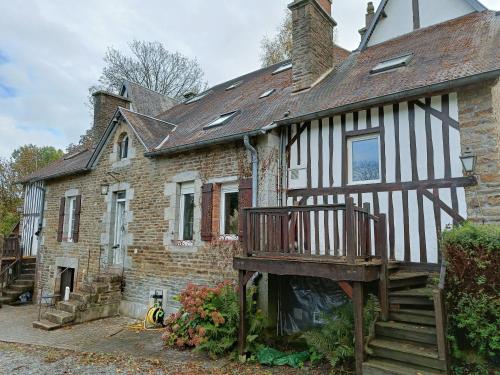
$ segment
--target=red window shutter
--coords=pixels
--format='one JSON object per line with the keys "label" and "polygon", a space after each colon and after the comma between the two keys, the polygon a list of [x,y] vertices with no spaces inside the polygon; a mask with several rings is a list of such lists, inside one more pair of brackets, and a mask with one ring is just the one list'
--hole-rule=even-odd
{"label": "red window shutter", "polygon": [[202,187],[202,209],[201,232],[201,239],[204,241],[212,241],[212,222],[213,200],[213,184],[204,184]]}
{"label": "red window shutter", "polygon": [[58,228],[57,235],[57,240],[58,242],[62,242],[64,224],[65,204],[65,197],[60,198],[59,218]]}
{"label": "red window shutter", "polygon": [[243,241],[243,208],[247,208],[252,207],[252,178],[239,179],[239,200],[238,204],[239,208],[239,218],[238,222],[239,228],[239,237],[240,241]]}
{"label": "red window shutter", "polygon": [[78,242],[79,238],[80,215],[81,209],[81,195],[77,195],[75,201],[75,216],[73,228],[73,242]]}

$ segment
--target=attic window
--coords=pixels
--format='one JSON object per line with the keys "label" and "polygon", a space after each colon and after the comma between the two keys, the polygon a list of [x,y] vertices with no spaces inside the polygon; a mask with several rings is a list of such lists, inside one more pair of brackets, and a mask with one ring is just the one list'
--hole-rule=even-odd
{"label": "attic window", "polygon": [[388,60],[381,62],[373,68],[370,72],[372,74],[378,73],[386,71],[391,70],[408,65],[408,64],[412,57],[412,53],[404,56],[398,57]]}
{"label": "attic window", "polygon": [[196,102],[202,99],[207,96],[207,95],[211,93],[211,91],[206,91],[206,92],[199,94],[190,99],[185,102],[185,104],[188,104]]}
{"label": "attic window", "polygon": [[277,68],[272,74],[273,75],[283,72],[292,68],[292,63],[288,63],[288,64],[283,65]]}
{"label": "attic window", "polygon": [[270,89],[266,91],[262,94],[261,95],[259,98],[260,99],[268,97],[276,91],[274,88],[272,89]]}
{"label": "attic window", "polygon": [[233,117],[237,115],[237,114],[236,110],[235,112],[232,112],[220,115],[220,116],[207,125],[205,125],[203,129],[206,129],[211,128],[217,126],[223,125],[229,122]]}
{"label": "attic window", "polygon": [[237,82],[236,82],[232,84],[225,89],[227,91],[234,89],[240,86],[243,82],[242,80]]}

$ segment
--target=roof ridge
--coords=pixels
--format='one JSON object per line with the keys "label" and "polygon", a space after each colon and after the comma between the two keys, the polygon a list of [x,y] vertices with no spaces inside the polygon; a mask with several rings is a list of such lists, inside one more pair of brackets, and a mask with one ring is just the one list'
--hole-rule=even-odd
{"label": "roof ridge", "polygon": [[167,121],[148,115],[134,111],[133,110],[122,107],[119,106],[118,109],[120,110],[124,110],[131,113],[141,116],[149,118],[175,127],[176,129],[177,125]]}

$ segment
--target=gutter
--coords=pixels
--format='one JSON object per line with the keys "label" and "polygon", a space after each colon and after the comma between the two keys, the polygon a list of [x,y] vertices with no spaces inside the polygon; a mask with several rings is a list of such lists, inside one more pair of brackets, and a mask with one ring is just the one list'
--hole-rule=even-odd
{"label": "gutter", "polygon": [[477,83],[487,80],[499,78],[500,74],[500,69],[496,69],[491,71],[453,80],[448,81],[436,84],[403,91],[354,103],[330,109],[320,111],[276,121],[277,126],[289,125],[294,123],[316,119],[353,111],[372,107],[392,102],[407,100],[412,97],[420,97],[434,92],[443,91],[448,91],[452,89]]}
{"label": "gutter", "polygon": [[193,143],[182,145],[177,146],[161,150],[155,151],[146,152],[144,155],[147,157],[152,157],[165,155],[169,155],[177,153],[184,151],[188,151],[215,145],[237,141],[241,141],[245,137],[251,137],[264,134],[267,132],[263,128],[245,133],[240,133],[228,136],[221,137],[212,139],[204,140]]}

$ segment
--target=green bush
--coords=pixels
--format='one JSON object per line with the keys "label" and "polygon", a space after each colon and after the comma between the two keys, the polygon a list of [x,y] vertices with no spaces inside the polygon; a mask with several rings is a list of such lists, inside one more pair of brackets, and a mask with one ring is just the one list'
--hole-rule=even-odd
{"label": "green bush", "polygon": [[[302,336],[306,341],[312,354],[310,358],[324,358],[329,361],[332,367],[342,366],[353,361],[355,352],[354,339],[354,313],[353,305],[349,300],[347,302],[334,310],[331,315],[325,317],[325,324],[318,329],[305,332]],[[364,309],[364,323],[365,335],[368,335],[371,327],[377,316],[377,312],[380,308],[376,296],[370,295]]]}
{"label": "green bush", "polygon": [[498,292],[500,259],[500,227],[489,225],[474,225],[470,223],[465,224],[443,233],[442,243],[445,256],[448,263],[446,282],[446,300],[448,315],[448,334],[454,361],[454,371],[458,374],[465,373],[478,374],[487,373],[483,369],[497,367],[500,360],[500,334],[498,328],[500,324],[500,301]]}
{"label": "green bush", "polygon": [[[180,349],[193,347],[197,350],[207,352],[214,357],[233,351],[237,343],[239,319],[239,308],[238,295],[232,282],[224,282],[212,288],[190,284],[178,297],[181,307],[178,312],[169,316],[166,320],[166,326],[163,337],[166,346]],[[247,341],[247,351],[256,350],[258,338],[265,325],[264,319],[260,311],[256,310],[254,299],[256,288],[252,286],[247,293],[247,315],[249,322]]]}

